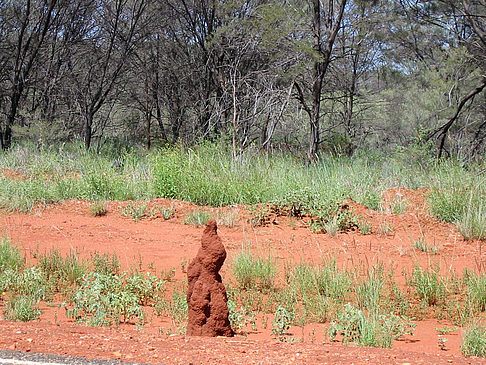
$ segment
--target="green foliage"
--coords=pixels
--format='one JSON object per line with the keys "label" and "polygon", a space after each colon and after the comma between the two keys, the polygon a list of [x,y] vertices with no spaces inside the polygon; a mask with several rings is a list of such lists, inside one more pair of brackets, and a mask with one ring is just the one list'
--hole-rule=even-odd
{"label": "green foliage", "polygon": [[0,273],[4,271],[9,270],[17,271],[22,269],[24,265],[24,261],[19,250],[17,246],[11,244],[10,240],[6,238],[0,238]]}
{"label": "green foliage", "polygon": [[349,304],[344,305],[344,310],[339,313],[336,320],[332,322],[329,330],[329,334],[332,340],[339,334],[343,336],[343,343],[353,343],[362,346],[369,346],[376,347],[391,348],[392,342],[401,336],[407,334],[412,334],[415,326],[406,316],[398,316],[392,313],[387,315],[367,314],[363,311]]}
{"label": "green foliage", "polygon": [[379,265],[372,268],[368,271],[367,279],[359,283],[356,288],[356,293],[358,306],[360,309],[368,311],[372,313],[376,313],[379,311],[382,301],[382,297],[385,284],[384,275],[384,269],[382,265]]}
{"label": "green foliage", "polygon": [[456,221],[458,229],[463,236],[467,240],[475,240],[473,239],[486,240],[486,204],[479,202],[475,203],[470,200],[470,204],[466,207],[465,206],[462,216]]}
{"label": "green foliage", "polygon": [[164,220],[168,220],[172,218],[174,215],[175,211],[175,207],[172,205],[171,204],[170,208],[160,208],[159,210],[161,214],[164,219]]}
{"label": "green foliage", "polygon": [[340,271],[337,267],[336,262],[333,260],[328,263],[324,263],[320,266],[316,277],[318,290],[320,294],[331,298],[337,302],[341,302],[345,300],[346,296],[350,289],[353,281],[352,278],[352,274],[345,271]]}
{"label": "green foliage", "polygon": [[169,302],[160,300],[156,302],[155,309],[158,315],[164,314],[169,316],[171,320],[172,326],[178,334],[185,334],[186,330],[188,308],[187,297],[186,295],[187,291],[187,282],[183,281],[182,285],[178,285],[173,288],[171,300],[167,301]]}
{"label": "green foliage", "polygon": [[142,205],[131,203],[130,202],[127,206],[122,208],[121,211],[123,216],[132,217],[133,220],[137,222],[139,221],[146,216],[146,212],[147,206],[143,204]]}
{"label": "green foliage", "polygon": [[107,211],[105,204],[102,202],[96,202],[98,203],[91,204],[89,208],[89,211],[90,215],[97,217],[106,215]]}
{"label": "green foliage", "polygon": [[430,252],[434,254],[437,254],[439,250],[439,247],[434,246],[430,246],[425,243],[425,237],[422,237],[413,242],[414,247],[419,250],[423,252]]}
{"label": "green foliage", "polygon": [[446,292],[446,288],[444,283],[439,273],[435,270],[431,270],[425,271],[420,267],[416,267],[413,272],[412,279],[410,284],[415,287],[415,291],[418,298],[422,300],[425,304],[430,306],[435,305],[441,302],[445,297]]}
{"label": "green foliage", "polygon": [[118,275],[120,272],[120,263],[118,257],[114,252],[111,256],[107,253],[99,254],[101,253],[96,252],[92,258],[93,267],[95,272],[105,275]]}
{"label": "green foliage", "polygon": [[159,197],[168,198],[175,198],[179,197],[179,183],[184,163],[183,154],[177,149],[164,149],[153,161],[154,189],[154,193]]}
{"label": "green foliage", "polygon": [[483,312],[486,311],[486,274],[482,273],[483,274],[469,274],[466,279],[467,293],[467,300],[474,310]]}
{"label": "green foliage", "polygon": [[15,295],[10,297],[5,306],[4,311],[5,319],[13,321],[19,321],[26,322],[38,319],[41,313],[37,305],[38,300],[33,296],[29,295],[25,295],[19,296]]}
{"label": "green foliage", "polygon": [[291,324],[294,319],[294,314],[282,306],[279,306],[276,311],[272,323],[272,333],[276,336],[281,336],[285,335],[290,328]]}
{"label": "green foliage", "polygon": [[463,340],[461,350],[464,356],[486,357],[486,327],[481,326],[477,324],[475,324],[466,329]]}
{"label": "green foliage", "polygon": [[363,219],[359,219],[357,225],[358,228],[363,235],[366,235],[371,233],[372,228],[372,224],[369,222]]}
{"label": "green foliage", "polygon": [[166,281],[159,279],[159,277],[148,272],[146,273],[134,272],[126,278],[126,290],[134,294],[138,299],[139,305],[146,306],[152,301],[156,301],[164,295]]}
{"label": "green foliage", "polygon": [[270,209],[266,206],[249,206],[248,209],[249,212],[251,217],[249,220],[250,224],[254,227],[259,227],[267,225],[269,222],[268,214],[270,213]]}
{"label": "green foliage", "polygon": [[38,265],[43,274],[48,284],[49,288],[55,292],[59,292],[62,288],[79,283],[84,274],[87,272],[87,265],[79,260],[78,256],[73,251],[64,258],[63,258],[58,250],[54,250],[40,256]]}
{"label": "green foliage", "polygon": [[109,274],[108,275],[97,272],[91,272],[84,276],[78,291],[74,295],[72,299],[74,307],[67,312],[67,315],[80,322],[86,323],[93,326],[107,326],[123,322],[127,322],[134,318],[143,323],[145,314],[143,308],[138,303],[142,300],[137,297],[136,293],[132,292],[125,282],[125,273],[121,276]]}
{"label": "green foliage", "polygon": [[211,214],[206,211],[202,210],[195,210],[188,216],[184,219],[184,223],[190,225],[201,226],[206,224],[208,220],[212,219],[213,218]]}
{"label": "green foliage", "polygon": [[227,303],[229,312],[229,318],[231,325],[232,329],[238,331],[250,323],[254,327],[256,324],[256,316],[258,313],[257,311],[253,311],[242,306],[238,308],[235,302],[229,299]]}
{"label": "green foliage", "polygon": [[254,257],[250,250],[242,250],[233,261],[233,275],[240,289],[247,290],[253,289],[266,292],[265,291],[273,290],[275,277],[277,272],[277,268],[271,256],[269,256],[265,259],[260,257]]}

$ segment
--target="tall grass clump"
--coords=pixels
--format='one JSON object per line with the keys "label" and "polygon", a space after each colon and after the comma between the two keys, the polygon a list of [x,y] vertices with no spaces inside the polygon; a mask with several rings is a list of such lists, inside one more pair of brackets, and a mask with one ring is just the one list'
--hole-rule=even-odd
{"label": "tall grass clump", "polygon": [[153,189],[157,196],[180,199],[202,205],[221,206],[235,204],[271,203],[286,209],[294,215],[320,212],[324,215],[334,213],[337,205],[346,198],[351,198],[374,209],[378,208],[381,191],[395,184],[395,178],[382,168],[382,161],[365,157],[347,158],[324,156],[316,163],[309,165],[303,160],[289,154],[277,153],[270,155],[265,155],[251,149],[244,152],[236,159],[232,158],[231,150],[220,144],[204,143],[186,150],[179,147],[164,149],[152,159]]}
{"label": "tall grass clump", "polygon": [[255,257],[249,249],[245,249],[239,253],[233,261],[233,275],[239,288],[243,290],[256,290],[264,292],[270,290],[274,287],[274,282],[277,272],[277,267],[272,257],[268,256],[267,258]]}
{"label": "tall grass clump", "polygon": [[343,343],[347,344],[352,343],[361,346],[366,346],[386,348],[391,348],[393,341],[406,334],[412,334],[415,326],[406,316],[399,316],[392,313],[386,314],[367,313],[348,303],[346,303],[342,311],[338,313],[337,318],[331,322],[329,332],[330,338],[333,340],[337,335],[341,335]]}
{"label": "tall grass clump", "polygon": [[111,152],[84,151],[82,147],[75,144],[54,146],[39,150],[30,145],[17,145],[0,156],[0,168],[11,169],[21,174],[23,178],[13,179],[0,176],[0,207],[9,210],[29,211],[37,204],[47,204],[67,199],[87,199],[95,201],[145,199],[154,196],[152,189],[152,179],[150,158],[134,150],[119,152],[117,156]]}
{"label": "tall grass clump", "polygon": [[24,264],[24,260],[17,246],[12,244],[8,238],[0,238],[0,272],[4,272],[8,270],[17,271],[23,268]]}
{"label": "tall grass clump", "polygon": [[431,175],[435,179],[430,181],[431,191],[428,197],[432,214],[443,221],[448,222],[455,223],[463,236],[468,240],[475,239],[486,239],[486,207],[484,202],[486,201],[486,180],[484,175],[476,174],[471,167],[471,171],[453,162],[443,162],[436,167]]}
{"label": "tall grass clump", "polygon": [[482,273],[483,274],[469,274],[466,279],[467,295],[467,302],[474,310],[482,312],[486,311],[486,274]]}
{"label": "tall grass clump", "polygon": [[482,326],[478,324],[474,324],[465,330],[463,341],[461,348],[462,353],[466,356],[486,357],[486,327]]}
{"label": "tall grass clump", "polygon": [[364,280],[357,285],[355,291],[356,291],[357,301],[359,308],[373,313],[377,313],[381,304],[382,296],[385,284],[384,275],[384,267],[381,265],[377,265],[369,270],[366,280]]}
{"label": "tall grass clump", "polygon": [[443,280],[437,270],[424,270],[420,267],[416,267],[413,272],[412,277],[410,284],[415,288],[415,292],[418,298],[425,304],[429,306],[435,305],[440,303],[444,299],[446,295],[446,287]]}

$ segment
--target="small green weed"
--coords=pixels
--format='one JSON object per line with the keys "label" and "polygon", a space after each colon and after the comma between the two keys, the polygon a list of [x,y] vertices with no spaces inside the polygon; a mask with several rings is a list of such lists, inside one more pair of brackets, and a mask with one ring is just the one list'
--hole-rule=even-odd
{"label": "small green weed", "polygon": [[439,247],[435,246],[430,246],[425,243],[425,237],[422,237],[413,242],[414,247],[419,250],[426,253],[429,252],[434,253],[432,254],[437,254],[439,250]]}
{"label": "small green weed", "polygon": [[476,310],[481,312],[486,311],[486,274],[469,274],[466,280],[467,292],[467,302],[471,305],[472,309]]}
{"label": "small green weed", "polygon": [[372,224],[369,222],[363,219],[359,219],[357,224],[358,228],[363,235],[366,235],[371,233],[372,228]]}
{"label": "small green weed", "polygon": [[459,328],[456,326],[451,326],[453,327],[445,326],[443,327],[436,327],[435,330],[441,335],[445,335],[452,332],[456,331]]}
{"label": "small green weed", "polygon": [[91,204],[89,207],[89,211],[90,215],[97,217],[103,216],[107,214],[107,209],[104,203],[102,202],[96,202],[98,203]]}
{"label": "small green weed", "polygon": [[357,302],[360,309],[370,311],[368,312],[377,313],[380,308],[381,302],[380,300],[382,295],[385,283],[384,276],[384,269],[382,265],[377,266],[372,268],[368,271],[368,275],[367,279],[358,284],[356,288]]}
{"label": "small green weed", "polygon": [[334,260],[322,263],[316,275],[317,285],[320,294],[330,298],[337,302],[341,302],[344,301],[351,287],[353,281],[352,274],[348,272],[339,270]]}
{"label": "small green weed", "polygon": [[108,275],[96,272],[92,272],[85,275],[79,289],[73,296],[73,301],[74,307],[66,313],[74,319],[92,326],[108,326],[122,322],[127,322],[133,318],[143,323],[145,318],[143,307],[139,306],[140,299],[130,289],[125,283],[125,273],[121,276],[115,275]]}
{"label": "small green weed", "polygon": [[24,295],[15,295],[10,297],[6,304],[4,311],[5,318],[8,320],[26,322],[38,319],[41,313],[37,305],[37,300],[34,296]]}
{"label": "small green weed", "polygon": [[0,272],[10,269],[10,270],[17,271],[22,269],[24,265],[24,261],[19,250],[17,246],[11,244],[10,240],[6,238],[0,238]]}
{"label": "small green weed", "polygon": [[233,262],[233,274],[239,288],[244,290],[255,289],[261,291],[267,291],[273,289],[275,277],[277,272],[277,268],[271,256],[269,256],[265,259],[260,257],[254,257],[250,250],[247,249],[240,252]]}
{"label": "small green weed", "polygon": [[146,216],[146,210],[147,206],[145,205],[139,205],[131,203],[130,202],[127,206],[122,208],[121,211],[122,215],[128,217],[132,217],[133,220],[137,222]]}
{"label": "small green weed", "polygon": [[249,219],[249,223],[254,227],[259,227],[267,225],[270,221],[268,216],[270,212],[270,210],[267,206],[261,205],[263,206],[258,206],[254,205],[256,206],[249,206],[248,208],[251,218]]}
{"label": "small green weed", "polygon": [[385,221],[380,224],[379,229],[380,234],[384,235],[388,235],[392,233],[394,228],[392,224],[388,222]]}
{"label": "small green weed", "polygon": [[228,299],[229,318],[231,326],[234,330],[239,331],[244,327],[249,324],[253,327],[257,326],[256,325],[256,317],[258,313],[257,311],[250,310],[242,306],[238,308],[234,301]]}
{"label": "small green weed", "polygon": [[239,217],[238,211],[232,210],[218,210],[216,220],[218,225],[219,226],[232,227],[236,227]]}
{"label": "small green weed", "polygon": [[73,252],[63,258],[58,250],[54,250],[46,254],[42,254],[39,259],[39,267],[48,283],[48,287],[55,292],[58,292],[67,286],[78,283],[87,270],[87,265],[80,261],[77,255]]}
{"label": "small green weed", "polygon": [[397,195],[394,199],[391,205],[391,209],[392,213],[397,215],[399,214],[403,214],[405,211],[408,205],[408,201],[401,196],[402,195]]}
{"label": "small green weed", "polygon": [[328,235],[331,237],[336,237],[338,233],[340,226],[339,215],[336,215],[333,217],[328,221],[324,223],[323,222],[323,227]]}
{"label": "small green weed", "polygon": [[416,267],[413,272],[412,279],[410,283],[415,289],[416,295],[426,304],[430,306],[435,305],[442,301],[445,297],[446,288],[443,282],[440,278],[439,273],[435,270],[425,271],[420,267]]}
{"label": "small green weed", "polygon": [[199,226],[205,225],[207,221],[213,218],[211,214],[203,210],[195,210],[188,216],[184,219],[184,224]]}
{"label": "small green weed", "polygon": [[160,208],[159,210],[161,214],[164,219],[164,220],[168,220],[172,218],[173,217],[175,213],[175,209],[174,205],[171,205],[170,208]]}
{"label": "small green weed", "polygon": [[291,324],[294,319],[294,314],[286,309],[282,306],[279,306],[276,311],[274,316],[274,320],[272,322],[272,333],[276,336],[280,337],[285,335],[290,328]]}
{"label": "small green weed", "polygon": [[92,257],[93,268],[95,272],[106,275],[118,275],[120,272],[120,262],[116,254],[114,252],[111,256],[107,253],[101,254],[96,251]]}
{"label": "small green weed", "polygon": [[475,204],[471,200],[469,204],[465,207],[462,216],[458,219],[456,223],[459,231],[463,236],[467,240],[476,240],[474,239],[482,240],[486,240],[486,205],[480,204]]}
{"label": "small green weed", "polygon": [[182,285],[175,286],[172,292],[172,296],[170,301],[160,300],[156,302],[155,306],[155,310],[157,315],[167,315],[170,317],[172,325],[172,329],[174,329],[177,334],[185,334],[186,330],[188,308],[187,297],[187,281],[183,281]]}
{"label": "small green weed", "polygon": [[349,304],[344,305],[344,310],[339,313],[336,320],[332,322],[329,331],[329,335],[332,341],[337,335],[341,334],[343,338],[343,343],[353,343],[362,346],[367,346],[387,348],[391,348],[392,342],[401,336],[407,334],[412,334],[415,326],[406,316],[398,316],[392,313],[388,315],[370,315]]}
{"label": "small green weed", "polygon": [[126,289],[137,296],[139,305],[145,306],[161,297],[164,294],[166,281],[159,279],[159,277],[148,272],[144,273],[137,272],[135,271],[126,277]]}
{"label": "small green weed", "polygon": [[461,345],[461,350],[464,356],[486,357],[486,327],[483,327],[478,324],[474,324],[465,330],[462,346]]}

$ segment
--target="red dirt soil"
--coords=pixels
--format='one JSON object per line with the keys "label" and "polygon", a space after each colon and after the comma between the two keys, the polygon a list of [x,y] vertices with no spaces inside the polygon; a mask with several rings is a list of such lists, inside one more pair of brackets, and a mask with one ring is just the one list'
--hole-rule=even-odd
{"label": "red dirt soil", "polygon": [[[0,349],[7,349],[149,363],[184,364],[253,364],[327,363],[358,364],[368,363],[377,364],[467,364],[486,363],[484,359],[464,358],[459,350],[464,329],[459,329],[446,335],[446,350],[439,349],[437,327],[451,326],[450,322],[433,320],[418,321],[414,336],[406,336],[395,342],[391,350],[342,346],[323,335],[323,325],[309,325],[304,328],[291,328],[289,332],[295,342],[282,343],[271,337],[271,329],[259,327],[245,336],[239,335],[233,338],[197,338],[162,334],[159,329],[169,325],[169,319],[151,316],[148,324],[139,329],[134,325],[123,324],[116,328],[94,328],[74,323],[61,309],[45,306],[39,321],[22,323],[0,320]],[[245,246],[251,245],[253,252],[265,255],[271,253],[282,268],[284,261],[299,262],[303,260],[317,264],[328,258],[335,258],[339,266],[365,274],[368,268],[379,262],[393,269],[398,282],[404,282],[403,272],[410,272],[419,263],[423,268],[438,264],[444,274],[454,272],[460,275],[465,267],[476,272],[485,269],[486,256],[479,241],[465,241],[453,225],[442,223],[428,215],[424,191],[413,191],[396,188],[383,194],[383,212],[374,211],[353,202],[348,202],[356,214],[372,224],[371,234],[365,235],[353,231],[339,234],[333,238],[326,234],[313,234],[302,220],[277,216],[273,223],[265,227],[253,227],[247,222],[248,213],[243,206],[233,206],[221,209],[202,208],[220,216],[231,213],[240,217],[234,227],[219,226],[219,234],[228,253],[228,258],[221,272],[224,284],[228,279],[232,258]],[[94,217],[89,214],[90,201],[68,201],[45,207],[37,207],[29,214],[0,214],[0,236],[9,236],[21,249],[28,261],[33,262],[38,254],[57,248],[64,255],[74,249],[81,257],[89,257],[95,252],[117,254],[124,270],[141,261],[146,265],[150,264],[158,271],[176,269],[174,280],[179,281],[185,277],[185,263],[197,255],[203,228],[184,224],[183,219],[198,207],[184,202],[159,199],[136,204],[146,204],[149,208],[175,206],[175,216],[166,221],[157,213],[138,222],[122,215],[120,210],[129,202],[107,202],[107,216]],[[412,243],[423,237],[427,245],[440,248],[436,254],[426,253],[416,249]],[[406,202],[403,214],[395,215],[389,207],[396,198]],[[392,229],[387,234],[385,226]]]}

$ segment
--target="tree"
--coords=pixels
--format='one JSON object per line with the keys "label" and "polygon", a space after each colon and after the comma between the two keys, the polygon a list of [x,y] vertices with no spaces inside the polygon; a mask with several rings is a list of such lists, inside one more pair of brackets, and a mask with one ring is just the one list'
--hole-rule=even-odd
{"label": "tree", "polygon": [[12,128],[18,114],[21,100],[25,95],[26,90],[33,82],[33,76],[38,60],[45,45],[46,36],[55,24],[60,21],[63,13],[59,7],[57,0],[22,0],[20,1],[7,1],[0,5],[2,29],[1,48],[7,52],[7,56],[1,60],[2,66],[2,74],[9,75],[3,81],[6,90],[5,95],[7,101],[4,105],[3,116],[3,121],[0,125],[0,149],[8,149],[12,142]]}
{"label": "tree", "polygon": [[145,36],[143,23],[146,4],[146,0],[113,0],[105,1],[87,2],[88,9],[84,23],[83,38],[78,42],[69,62],[69,74],[73,87],[68,87],[76,102],[83,124],[83,134],[85,149],[89,149],[92,142],[93,132],[96,132],[95,116],[110,99],[114,90],[118,86],[118,82],[126,64],[137,46]]}
{"label": "tree", "polygon": [[298,99],[309,116],[310,126],[310,135],[308,153],[308,158],[313,161],[317,156],[320,140],[320,126],[322,94],[323,82],[331,62],[331,58],[337,34],[340,29],[346,6],[348,0],[328,0],[327,6],[323,7],[320,0],[312,0],[310,8],[312,19],[312,66],[313,70],[310,85],[303,80],[296,83],[296,87],[298,92]]}

